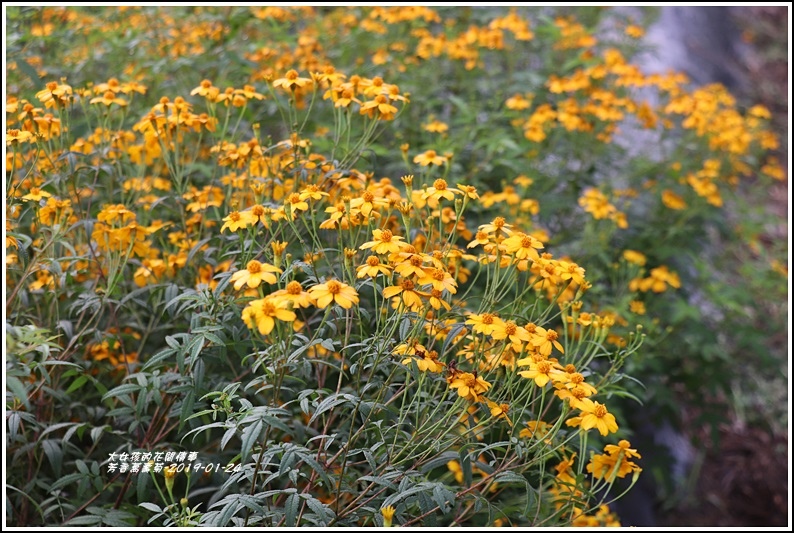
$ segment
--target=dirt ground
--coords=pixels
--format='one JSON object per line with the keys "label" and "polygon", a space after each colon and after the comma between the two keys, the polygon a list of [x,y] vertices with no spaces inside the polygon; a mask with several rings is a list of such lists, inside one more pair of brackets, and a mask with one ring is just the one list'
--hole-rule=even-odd
{"label": "dirt ground", "polygon": [[[691,499],[672,511],[657,515],[659,526],[684,527],[770,527],[791,525],[789,511],[789,440],[787,434],[771,434],[767,431],[748,427],[728,421],[721,431],[719,449],[712,445],[706,451]],[[735,7],[733,14],[746,42],[750,45],[751,53],[738,64],[749,81],[747,94],[739,96],[765,105],[770,109],[782,144],[779,156],[782,163],[788,161],[788,137],[790,125],[788,121],[788,56],[782,52],[788,50],[788,7],[767,7]],[[769,239],[788,238],[788,181],[779,184],[770,192],[768,208],[780,215],[780,224],[770,231]],[[710,442],[709,437],[699,434],[699,428],[684,428],[694,442]]]}

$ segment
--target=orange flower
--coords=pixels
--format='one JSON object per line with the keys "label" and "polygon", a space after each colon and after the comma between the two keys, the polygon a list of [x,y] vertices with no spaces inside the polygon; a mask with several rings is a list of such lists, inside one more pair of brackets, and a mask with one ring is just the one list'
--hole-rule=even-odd
{"label": "orange flower", "polygon": [[286,90],[294,91],[297,87],[299,89],[312,83],[311,78],[304,78],[300,77],[297,71],[291,68],[285,75],[285,77],[277,79],[272,83],[275,88],[282,87]]}

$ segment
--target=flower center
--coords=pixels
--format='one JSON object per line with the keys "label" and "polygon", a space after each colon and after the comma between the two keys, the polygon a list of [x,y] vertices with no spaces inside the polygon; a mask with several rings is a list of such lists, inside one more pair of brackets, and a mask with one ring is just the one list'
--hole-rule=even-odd
{"label": "flower center", "polygon": [[438,156],[437,155],[435,151],[436,150],[428,150],[425,155],[427,158],[432,159]]}
{"label": "flower center", "polygon": [[298,73],[296,70],[292,69],[287,72],[285,76],[288,80],[292,81],[297,79],[298,77]]}
{"label": "flower center", "polygon": [[489,313],[484,313],[481,318],[481,322],[484,324],[489,325],[493,324],[494,320],[494,316],[493,315]]}
{"label": "flower center", "polygon": [[265,210],[263,206],[259,205],[256,205],[252,207],[252,214],[257,217],[261,217],[265,214]]}
{"label": "flower center", "polygon": [[542,361],[537,364],[537,369],[539,373],[543,374],[547,374],[550,372],[551,368],[550,364],[546,361]]}
{"label": "flower center", "polygon": [[247,265],[247,269],[249,273],[254,274],[259,273],[262,269],[262,265],[259,261],[255,260],[251,260]]}
{"label": "flower center", "polygon": [[294,296],[299,295],[302,291],[302,287],[300,283],[296,281],[292,281],[287,285],[286,289],[287,293]]}
{"label": "flower center", "polygon": [[381,236],[380,240],[385,243],[386,242],[391,242],[393,235],[391,231],[389,230],[384,230],[381,232]]}
{"label": "flower center", "polygon": [[506,326],[505,327],[505,331],[508,336],[514,335],[517,331],[517,325],[511,322],[507,322]]}
{"label": "flower center", "polygon": [[241,218],[241,215],[236,211],[235,211],[229,214],[230,221],[238,222]]}
{"label": "flower center", "polygon": [[338,281],[332,280],[326,283],[328,292],[335,295],[340,293],[341,289],[342,289],[341,285]]}
{"label": "flower center", "polygon": [[371,256],[367,258],[367,265],[371,267],[375,267],[379,265],[380,264],[379,259],[377,256]]}
{"label": "flower center", "polygon": [[521,246],[524,248],[530,248],[532,245],[532,240],[530,237],[526,236],[521,240]]}
{"label": "flower center", "polygon": [[502,217],[496,217],[493,221],[493,223],[492,223],[495,228],[499,229],[503,228],[506,223],[505,219]]}
{"label": "flower center", "polygon": [[439,191],[442,191],[447,189],[447,184],[445,180],[441,179],[437,179],[434,183],[434,188]]}
{"label": "flower center", "polygon": [[374,195],[373,193],[369,191],[365,191],[362,195],[363,200],[367,203],[371,203],[374,199]]}
{"label": "flower center", "polygon": [[413,281],[409,279],[406,279],[402,280],[401,285],[402,289],[408,291],[412,291],[415,287],[415,285]]}

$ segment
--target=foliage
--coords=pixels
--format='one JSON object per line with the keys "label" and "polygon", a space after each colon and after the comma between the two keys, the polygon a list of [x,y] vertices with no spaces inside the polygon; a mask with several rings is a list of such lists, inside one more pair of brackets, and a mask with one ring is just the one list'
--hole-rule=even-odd
{"label": "foliage", "polygon": [[[644,30],[610,10],[369,7],[367,8],[9,8],[6,185],[8,522],[17,525],[372,526],[615,525],[609,506],[640,476],[640,455],[629,443],[633,418],[673,411],[688,394],[720,401],[742,373],[734,352],[725,349],[721,328],[755,309],[755,287],[733,285],[711,270],[705,231],[734,239],[721,207],[749,174],[781,178],[780,166],[766,154],[777,145],[762,106],[742,110],[722,86],[691,88],[681,74],[645,75],[629,61]],[[752,271],[760,289],[779,292],[781,268],[771,256]],[[594,30],[606,22],[626,31],[596,39]],[[758,350],[764,335],[752,334],[745,349]],[[759,354],[751,364],[775,366]]]}

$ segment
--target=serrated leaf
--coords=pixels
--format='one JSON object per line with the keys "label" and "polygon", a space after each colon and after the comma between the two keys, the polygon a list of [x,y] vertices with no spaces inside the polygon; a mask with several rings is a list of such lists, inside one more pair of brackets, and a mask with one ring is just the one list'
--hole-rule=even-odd
{"label": "serrated leaf", "polygon": [[318,406],[317,409],[310,419],[308,424],[312,424],[319,416],[325,412],[330,410],[337,406],[348,402],[348,399],[343,396],[339,394],[334,394],[324,399]]}
{"label": "serrated leaf", "polygon": [[244,429],[241,436],[241,462],[247,461],[254,445],[257,441],[264,424],[263,420],[260,419],[253,424]]}
{"label": "serrated leaf", "polygon": [[299,503],[300,499],[298,494],[292,493],[287,499],[285,503],[285,527],[296,527],[296,522],[297,516]]}

